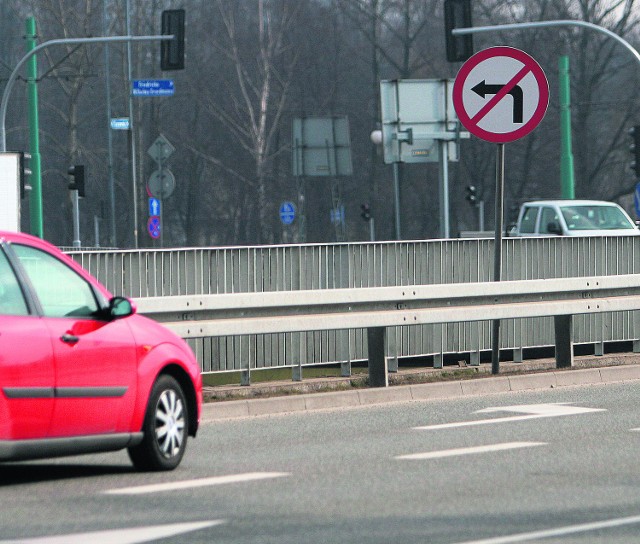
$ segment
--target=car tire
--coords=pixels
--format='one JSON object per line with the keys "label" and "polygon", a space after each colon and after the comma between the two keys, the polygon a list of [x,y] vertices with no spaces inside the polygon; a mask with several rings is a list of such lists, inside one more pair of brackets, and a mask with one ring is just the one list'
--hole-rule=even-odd
{"label": "car tire", "polygon": [[175,469],[179,464],[185,452],[188,434],[188,413],[185,395],[179,383],[172,377],[168,375],[161,375],[157,380],[152,388],[143,425],[143,439],[141,443],[128,449],[129,456],[135,468],[144,471],[163,471]]}

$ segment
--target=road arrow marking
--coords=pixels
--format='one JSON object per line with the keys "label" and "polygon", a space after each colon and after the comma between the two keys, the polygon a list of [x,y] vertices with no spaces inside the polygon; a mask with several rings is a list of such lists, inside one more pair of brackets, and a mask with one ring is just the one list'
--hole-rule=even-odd
{"label": "road arrow marking", "polygon": [[114,495],[135,495],[196,488],[234,483],[238,483],[289,476],[289,473],[267,472],[256,472],[254,473],[248,473],[224,476],[197,479],[140,486],[107,490],[103,493]]}
{"label": "road arrow marking", "polygon": [[116,543],[121,544],[136,544],[155,541],[198,530],[223,524],[223,519],[202,522],[184,523],[150,526],[73,534],[0,541],[0,544],[108,544]]}
{"label": "road arrow marking", "polygon": [[[523,110],[524,100],[522,88],[518,85],[515,85],[505,93],[511,95],[513,99],[513,123],[523,123]],[[485,79],[470,89],[484,99],[487,94],[496,95],[506,86],[501,84],[487,84]]]}
{"label": "road arrow marking", "polygon": [[511,442],[475,447],[470,447],[437,451],[426,452],[420,453],[396,456],[395,459],[402,460],[421,460],[443,458],[449,457],[502,451],[546,445],[546,443],[540,442]]}
{"label": "road arrow marking", "polygon": [[431,430],[464,427],[526,420],[544,418],[576,415],[606,411],[606,409],[588,408],[572,406],[568,403],[550,403],[552,404],[520,405],[500,407],[492,407],[476,411],[476,413],[512,412],[519,413],[526,415],[458,422],[426,426],[413,427],[417,430]]}

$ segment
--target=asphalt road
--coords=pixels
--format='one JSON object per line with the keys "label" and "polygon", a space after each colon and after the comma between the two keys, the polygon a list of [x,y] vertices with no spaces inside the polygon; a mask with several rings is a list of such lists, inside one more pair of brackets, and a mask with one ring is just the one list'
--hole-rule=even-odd
{"label": "asphalt road", "polygon": [[513,542],[634,543],[640,539],[640,381],[621,383],[562,388],[248,418],[204,423],[197,439],[190,442],[184,462],[176,472],[159,474],[139,474],[132,471],[125,453],[0,465],[0,542],[75,543],[177,542],[184,543],[355,543],[504,544]]}

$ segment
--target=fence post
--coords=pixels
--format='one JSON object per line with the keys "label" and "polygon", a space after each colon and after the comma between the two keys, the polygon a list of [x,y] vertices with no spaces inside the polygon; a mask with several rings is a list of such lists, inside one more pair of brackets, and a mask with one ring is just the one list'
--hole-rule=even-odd
{"label": "fence post", "polygon": [[555,341],[556,368],[567,368],[573,366],[573,329],[572,325],[573,315],[558,315],[554,317]]}
{"label": "fence post", "polygon": [[369,379],[369,387],[388,387],[387,359],[386,358],[386,327],[369,327],[367,331],[368,359]]}

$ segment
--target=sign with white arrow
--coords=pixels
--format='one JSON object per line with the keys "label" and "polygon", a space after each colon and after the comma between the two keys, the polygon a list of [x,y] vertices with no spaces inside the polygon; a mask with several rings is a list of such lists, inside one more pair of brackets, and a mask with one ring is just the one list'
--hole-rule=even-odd
{"label": "sign with white arrow", "polygon": [[161,203],[159,199],[154,197],[150,197],[149,200],[149,216],[158,216],[160,215],[161,207]]}
{"label": "sign with white arrow", "polygon": [[462,66],[455,80],[453,91],[453,102],[458,118],[467,130],[481,139],[496,143],[504,143],[513,141],[526,135],[536,127],[545,115],[549,100],[549,86],[546,76],[538,63],[525,52],[511,47],[500,46],[486,49],[474,55]]}
{"label": "sign with white arrow", "polygon": [[436,425],[415,427],[414,429],[423,430],[431,430],[483,425],[527,420],[534,419],[578,415],[606,411],[604,409],[580,407],[565,403],[553,403],[549,404],[521,405],[487,408],[473,412],[483,414],[501,412],[514,412],[521,415],[450,423]]}

